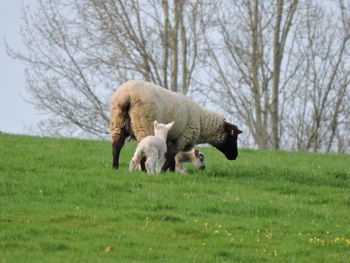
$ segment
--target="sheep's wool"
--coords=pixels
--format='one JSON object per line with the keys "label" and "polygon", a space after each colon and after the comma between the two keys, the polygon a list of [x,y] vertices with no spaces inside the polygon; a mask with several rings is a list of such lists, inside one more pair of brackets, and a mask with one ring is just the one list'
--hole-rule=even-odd
{"label": "sheep's wool", "polygon": [[[175,152],[181,150],[190,150],[194,145],[202,143],[209,143],[213,145],[220,143],[224,140],[224,117],[218,114],[208,111],[192,101],[184,95],[170,91],[148,82],[131,80],[125,83],[119,87],[112,97],[111,106],[111,117],[110,128],[112,139],[119,136],[121,128],[126,129],[128,134],[140,141],[146,136],[154,134],[153,125],[154,120],[164,123],[175,121],[175,124],[170,131],[168,135],[168,139]],[[130,116],[130,125],[126,115]]]}

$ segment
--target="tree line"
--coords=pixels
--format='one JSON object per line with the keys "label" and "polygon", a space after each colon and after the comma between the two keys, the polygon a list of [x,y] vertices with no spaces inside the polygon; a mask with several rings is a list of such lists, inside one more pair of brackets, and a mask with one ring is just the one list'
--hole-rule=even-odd
{"label": "tree line", "polygon": [[194,0],[76,0],[38,0],[35,6],[24,6],[21,32],[25,48],[21,50],[14,50],[8,45],[8,54],[26,63],[26,87],[31,95],[31,101],[37,109],[47,114],[48,118],[37,125],[39,130],[49,135],[75,135],[108,138],[109,98],[118,85],[129,79],[143,79],[157,84],[165,88],[191,96],[194,100],[207,102],[245,131],[242,141],[243,145],[265,149],[281,149],[307,151],[350,153],[350,88],[350,1],[284,0],[248,0],[226,1]]}

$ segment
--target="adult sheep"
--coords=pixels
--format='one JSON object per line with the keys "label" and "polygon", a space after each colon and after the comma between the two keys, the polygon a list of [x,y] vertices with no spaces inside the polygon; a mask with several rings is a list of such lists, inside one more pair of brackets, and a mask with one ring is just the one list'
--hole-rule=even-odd
{"label": "adult sheep", "polygon": [[184,95],[167,90],[149,82],[143,81],[130,80],[121,85],[112,96],[111,101],[111,107],[110,130],[112,140],[113,158],[113,168],[117,169],[119,166],[119,156],[126,138],[129,136],[135,139],[139,142],[145,137],[153,134],[153,124],[154,120],[164,123],[175,121],[175,124],[169,132],[167,140],[167,144],[168,150],[165,163],[162,170],[175,170],[175,155],[180,151],[188,151],[193,148],[195,144],[208,143],[220,150],[230,160],[234,160],[238,157],[237,140],[238,134],[243,133],[236,126],[225,121],[224,117],[216,113],[207,110],[192,101]]}

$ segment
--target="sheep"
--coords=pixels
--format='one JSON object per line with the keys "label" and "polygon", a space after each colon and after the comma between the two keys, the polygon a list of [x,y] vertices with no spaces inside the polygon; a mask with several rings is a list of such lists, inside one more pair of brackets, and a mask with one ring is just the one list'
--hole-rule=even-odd
{"label": "sheep", "polygon": [[180,151],[188,151],[197,144],[208,143],[215,147],[225,155],[228,160],[234,160],[238,157],[237,141],[238,135],[243,132],[238,129],[236,125],[231,124],[225,120],[223,116],[205,109],[189,99],[185,95],[173,92],[146,81],[130,80],[121,85],[112,95],[110,109],[111,113],[110,124],[110,131],[112,143],[113,168],[118,169],[120,152],[124,144],[125,140],[129,136],[139,142],[144,138],[153,133],[153,129],[151,121],[156,119],[164,124],[174,120],[175,124],[169,132],[167,140],[167,151],[165,164],[161,170],[166,171],[169,167],[171,171],[175,171],[175,155]]}
{"label": "sheep", "polygon": [[164,162],[167,149],[166,142],[168,132],[171,128],[175,122],[173,122],[166,124],[158,123],[156,119],[154,122],[154,136],[148,136],[142,139],[136,148],[134,155],[129,164],[129,172],[139,169],[141,167],[140,163],[143,158],[146,158],[145,166],[148,174],[153,176],[154,172],[154,167],[156,163],[156,173],[159,174],[161,170],[161,166],[162,162]]}
{"label": "sheep", "polygon": [[204,170],[205,168],[204,154],[196,149],[194,148],[189,151],[185,152],[180,151],[176,154],[175,159],[175,163],[176,163],[175,167],[175,171],[178,172],[182,173],[186,173],[186,169],[182,164],[182,163],[187,162],[191,162],[194,166],[200,170]]}

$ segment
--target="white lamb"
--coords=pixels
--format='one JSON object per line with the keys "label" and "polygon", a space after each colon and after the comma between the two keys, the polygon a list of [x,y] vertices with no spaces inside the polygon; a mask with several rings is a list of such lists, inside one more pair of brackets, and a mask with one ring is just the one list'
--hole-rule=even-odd
{"label": "white lamb", "polygon": [[158,123],[156,119],[154,122],[154,136],[148,136],[142,139],[136,148],[134,155],[129,164],[129,171],[139,170],[141,166],[141,160],[146,157],[145,167],[149,175],[153,175],[156,165],[156,174],[160,173],[163,164],[165,159],[165,155],[167,151],[167,147],[166,142],[168,132],[174,124],[174,121],[170,123],[166,124]]}

